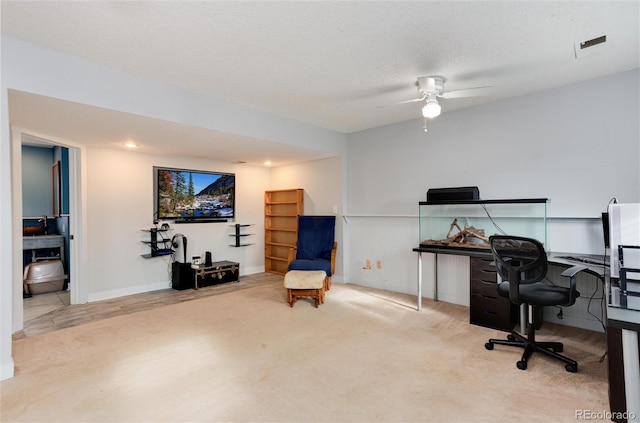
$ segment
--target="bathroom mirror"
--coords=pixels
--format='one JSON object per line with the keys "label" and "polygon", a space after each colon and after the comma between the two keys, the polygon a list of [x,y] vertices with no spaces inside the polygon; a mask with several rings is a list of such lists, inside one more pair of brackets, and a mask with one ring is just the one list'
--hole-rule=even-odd
{"label": "bathroom mirror", "polygon": [[52,176],[52,217],[61,217],[61,162],[57,161],[51,166]]}

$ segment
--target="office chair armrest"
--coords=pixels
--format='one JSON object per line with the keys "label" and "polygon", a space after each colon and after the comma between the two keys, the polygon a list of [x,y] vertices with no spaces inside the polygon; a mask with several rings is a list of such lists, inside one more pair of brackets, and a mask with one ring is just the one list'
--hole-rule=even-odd
{"label": "office chair armrest", "polygon": [[583,265],[577,265],[567,269],[561,273],[561,276],[569,278],[570,284],[570,299],[569,304],[573,304],[574,300],[573,296],[576,291],[576,277],[578,273],[588,268]]}
{"label": "office chair armrest", "polygon": [[566,277],[572,278],[578,273],[583,270],[587,269],[587,266],[581,265],[577,265],[576,266],[572,266],[572,267],[567,269],[561,273],[561,276]]}

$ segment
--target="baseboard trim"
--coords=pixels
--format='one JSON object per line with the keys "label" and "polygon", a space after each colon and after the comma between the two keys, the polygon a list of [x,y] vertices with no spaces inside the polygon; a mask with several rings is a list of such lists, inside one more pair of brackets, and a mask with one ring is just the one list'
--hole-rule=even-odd
{"label": "baseboard trim", "polygon": [[7,362],[3,362],[0,367],[0,380],[4,380],[8,379],[13,378],[15,374],[15,369],[14,371],[15,365],[13,359],[12,360],[11,356]]}
{"label": "baseboard trim", "polygon": [[259,273],[265,273],[264,266],[260,266],[251,268],[246,268],[248,269],[243,268],[242,263],[240,263],[240,276],[247,275],[249,275]]}
{"label": "baseboard trim", "polygon": [[140,285],[124,288],[94,293],[88,295],[88,302],[92,302],[106,300],[125,296],[154,291],[167,289],[171,288],[171,281],[164,281],[152,284],[144,285]]}

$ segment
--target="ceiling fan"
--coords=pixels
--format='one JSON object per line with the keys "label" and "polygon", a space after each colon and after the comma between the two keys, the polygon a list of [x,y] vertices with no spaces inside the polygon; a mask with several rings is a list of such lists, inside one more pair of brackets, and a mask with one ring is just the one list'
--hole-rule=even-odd
{"label": "ceiling fan", "polygon": [[444,83],[446,79],[440,76],[423,76],[417,78],[415,85],[418,87],[419,98],[404,101],[396,104],[402,104],[412,102],[424,101],[425,103],[422,109],[423,118],[433,118],[439,116],[441,112],[441,107],[438,102],[438,98],[449,99],[491,95],[493,91],[492,87],[487,86],[444,92]]}

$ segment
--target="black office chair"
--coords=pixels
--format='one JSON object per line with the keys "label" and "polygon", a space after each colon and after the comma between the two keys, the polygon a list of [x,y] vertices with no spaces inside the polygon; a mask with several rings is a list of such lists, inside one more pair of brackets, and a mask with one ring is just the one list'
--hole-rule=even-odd
{"label": "black office chair", "polygon": [[526,337],[515,331],[508,335],[506,340],[494,339],[489,339],[485,346],[489,350],[493,350],[494,344],[520,347],[524,349],[521,360],[517,362],[518,369],[525,370],[530,356],[535,352],[540,352],[564,362],[566,371],[577,372],[578,363],[571,359],[560,354],[563,350],[563,344],[559,342],[538,342],[535,338],[535,331],[541,328],[543,306],[571,306],[580,295],[576,288],[576,274],[586,266],[575,266],[562,272],[562,276],[569,277],[569,288],[556,286],[547,281],[543,281],[546,277],[548,265],[545,251],[541,243],[534,239],[514,236],[496,236],[489,237],[490,246],[498,273],[502,279],[497,288],[499,295],[510,299],[512,303],[519,305],[527,305],[528,315],[526,330]]}

